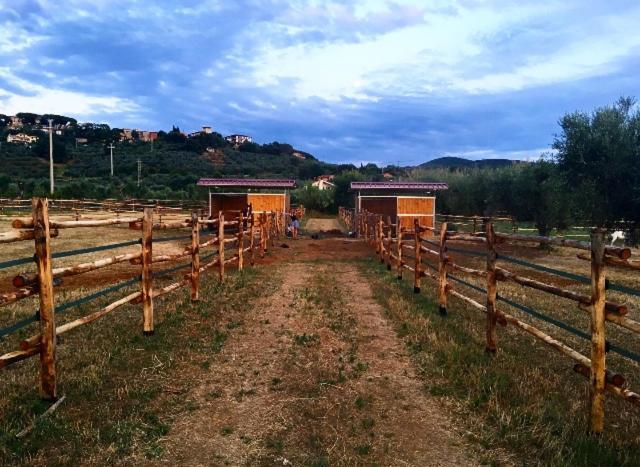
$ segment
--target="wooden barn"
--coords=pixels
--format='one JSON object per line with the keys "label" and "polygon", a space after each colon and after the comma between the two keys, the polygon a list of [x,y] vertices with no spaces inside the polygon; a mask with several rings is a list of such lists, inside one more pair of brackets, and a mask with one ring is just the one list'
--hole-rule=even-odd
{"label": "wooden barn", "polygon": [[435,227],[435,191],[449,188],[447,184],[438,182],[351,182],[351,189],[357,191],[356,206],[357,211],[365,211],[391,218],[392,222],[408,229],[412,229],[414,225],[414,219],[418,219],[419,224],[424,227]]}
{"label": "wooden barn", "polygon": [[282,213],[290,212],[290,196],[288,190],[296,187],[295,180],[277,179],[229,179],[201,178],[196,185],[209,188],[209,217],[215,217],[221,212],[226,215],[236,215],[241,211],[247,211],[250,205],[254,214],[272,211]]}

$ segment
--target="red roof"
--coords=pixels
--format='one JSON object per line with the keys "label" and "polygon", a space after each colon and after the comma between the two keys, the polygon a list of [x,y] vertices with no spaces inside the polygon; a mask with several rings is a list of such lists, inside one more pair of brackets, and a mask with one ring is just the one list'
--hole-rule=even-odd
{"label": "red roof", "polygon": [[225,178],[201,178],[196,184],[200,186],[223,187],[242,187],[265,188],[295,188],[296,184],[296,180],[284,179],[257,179],[241,178],[237,179]]}
{"label": "red roof", "polygon": [[351,182],[351,189],[358,190],[433,190],[439,190],[448,189],[448,184],[441,182],[394,182],[387,181],[383,182]]}

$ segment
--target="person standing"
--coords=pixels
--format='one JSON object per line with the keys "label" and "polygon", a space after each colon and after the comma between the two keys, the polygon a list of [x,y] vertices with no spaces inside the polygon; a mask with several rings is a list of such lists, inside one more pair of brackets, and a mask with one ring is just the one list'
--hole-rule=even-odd
{"label": "person standing", "polygon": [[294,214],[291,218],[291,223],[292,235],[293,239],[297,239],[299,230],[300,224],[296,216]]}

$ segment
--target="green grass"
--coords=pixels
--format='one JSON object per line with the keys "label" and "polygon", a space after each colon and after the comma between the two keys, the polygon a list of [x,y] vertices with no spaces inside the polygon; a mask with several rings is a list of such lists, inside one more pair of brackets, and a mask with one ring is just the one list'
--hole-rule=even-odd
{"label": "green grass", "polygon": [[456,415],[456,419],[470,434],[470,442],[479,445],[482,463],[502,463],[514,457],[528,464],[561,465],[640,465],[640,414],[637,408],[612,396],[607,395],[607,423],[605,435],[594,437],[588,433],[588,382],[572,372],[572,362],[548,347],[516,329],[498,327],[499,354],[494,358],[484,352],[484,315],[471,309],[464,303],[450,299],[448,316],[440,317],[433,295],[435,283],[423,278],[422,294],[414,294],[412,284],[407,281],[398,282],[393,274],[389,274],[383,266],[373,260],[362,263],[362,269],[371,282],[376,298],[386,309],[399,337],[403,339],[413,358],[428,391]]}

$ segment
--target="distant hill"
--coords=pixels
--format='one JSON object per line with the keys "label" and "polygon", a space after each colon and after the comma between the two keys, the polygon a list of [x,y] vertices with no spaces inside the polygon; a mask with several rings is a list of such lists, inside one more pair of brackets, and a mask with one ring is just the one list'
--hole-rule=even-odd
{"label": "distant hill", "polygon": [[453,157],[449,156],[447,157],[441,157],[421,164],[417,167],[424,168],[470,168],[474,167],[479,168],[496,168],[508,166],[522,162],[521,161],[506,159],[485,159],[476,161],[458,157]]}

